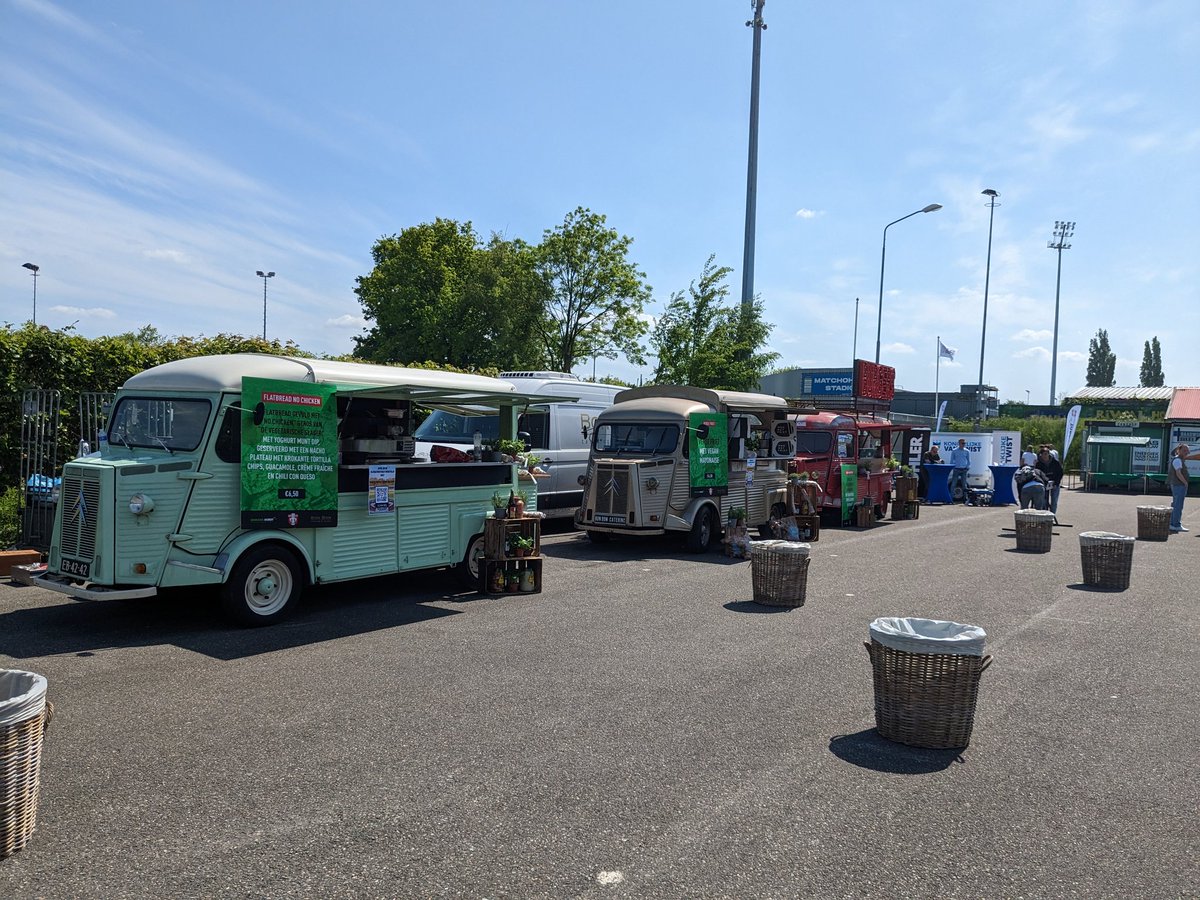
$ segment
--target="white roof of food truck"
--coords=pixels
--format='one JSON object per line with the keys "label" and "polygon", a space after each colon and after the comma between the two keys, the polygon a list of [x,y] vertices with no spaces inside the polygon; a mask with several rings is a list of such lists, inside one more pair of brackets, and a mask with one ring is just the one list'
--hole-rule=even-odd
{"label": "white roof of food truck", "polygon": [[783,398],[767,394],[700,388],[683,385],[652,385],[628,389],[617,394],[614,402],[619,404],[646,399],[676,399],[702,404],[719,411],[787,410],[788,402]]}
{"label": "white roof of food truck", "polygon": [[485,376],[361,363],[256,354],[228,354],[181,359],[150,368],[130,378],[125,384],[126,388],[150,390],[240,391],[244,377],[330,384],[352,388],[358,385],[365,388],[400,386],[492,394],[519,393],[510,382]]}

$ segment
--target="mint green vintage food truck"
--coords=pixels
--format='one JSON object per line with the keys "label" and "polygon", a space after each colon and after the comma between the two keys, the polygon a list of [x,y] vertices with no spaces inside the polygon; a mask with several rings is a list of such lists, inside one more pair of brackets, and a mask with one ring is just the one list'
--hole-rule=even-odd
{"label": "mint green vintage food truck", "polygon": [[519,490],[514,464],[482,461],[482,454],[446,447],[432,459],[415,459],[413,410],[443,409],[466,415],[499,412],[501,434],[513,438],[519,409],[533,399],[500,379],[438,371],[253,354],[190,358],[157,366],[130,378],[117,394],[99,449],[64,466],[47,572],[35,581],[40,586],[86,600],[155,597],[168,588],[210,585],[219,591],[226,612],[242,624],[274,623],[292,608],[305,586],[428,568],[453,567],[467,586],[477,586],[485,518],[496,496]]}

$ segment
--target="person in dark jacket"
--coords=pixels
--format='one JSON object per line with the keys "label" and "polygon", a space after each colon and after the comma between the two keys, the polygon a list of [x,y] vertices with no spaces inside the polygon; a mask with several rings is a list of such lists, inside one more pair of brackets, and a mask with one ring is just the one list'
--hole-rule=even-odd
{"label": "person in dark jacket", "polygon": [[1039,469],[1028,466],[1022,466],[1014,476],[1019,489],[1020,505],[1022,510],[1030,508],[1037,510],[1045,510],[1046,494],[1046,475]]}
{"label": "person in dark jacket", "polygon": [[1050,511],[1056,513],[1064,470],[1060,461],[1052,455],[1048,445],[1043,445],[1040,450],[1035,468],[1043,473],[1048,483],[1047,489]]}
{"label": "person in dark jacket", "polygon": [[925,500],[928,494],[929,478],[929,473],[924,464],[938,464],[942,463],[939,448],[935,442],[922,456],[922,464],[918,472],[918,496],[921,500]]}

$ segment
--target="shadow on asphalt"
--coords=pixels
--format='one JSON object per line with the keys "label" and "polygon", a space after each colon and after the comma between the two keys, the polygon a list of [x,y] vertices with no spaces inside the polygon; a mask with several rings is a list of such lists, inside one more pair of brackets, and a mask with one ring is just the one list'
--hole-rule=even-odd
{"label": "shadow on asphalt", "polygon": [[649,535],[637,538],[617,538],[601,543],[595,543],[579,532],[578,539],[544,543],[541,548],[543,556],[592,562],[651,561],[664,558],[683,559],[699,563],[723,565],[735,565],[747,563],[747,559],[725,557],[723,547],[715,542],[709,553],[693,554],[686,552],[678,535]]}
{"label": "shadow on asphalt", "polygon": [[956,762],[963,762],[960,749],[941,750],[911,747],[893,742],[880,737],[875,729],[871,728],[851,735],[839,735],[830,739],[830,751],[839,758],[859,767],[893,774],[922,775],[942,771]]}
{"label": "shadow on asphalt", "polygon": [[1107,594],[1121,593],[1129,588],[1105,587],[1083,583],[1076,583],[1065,586],[1069,589],[1083,592]]}
{"label": "shadow on asphalt", "polygon": [[162,645],[173,645],[217,659],[233,660],[459,614],[455,610],[423,604],[430,602],[475,600],[479,594],[445,589],[455,584],[448,572],[432,572],[367,579],[344,584],[314,587],[306,591],[292,616],[266,628],[238,628],[223,618],[215,591],[193,589],[168,593],[147,600],[60,603],[52,606],[15,610],[0,617],[0,652],[17,659],[66,654],[88,656],[104,649]]}
{"label": "shadow on asphalt", "polygon": [[789,612],[798,607],[778,606],[761,604],[751,600],[744,600],[742,601],[734,601],[724,604],[724,608],[734,612],[750,613],[755,614],[772,614]]}

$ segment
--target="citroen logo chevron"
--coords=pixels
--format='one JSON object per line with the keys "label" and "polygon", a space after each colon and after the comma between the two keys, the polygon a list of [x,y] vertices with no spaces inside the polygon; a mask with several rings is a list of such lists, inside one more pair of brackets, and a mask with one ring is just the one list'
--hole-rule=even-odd
{"label": "citroen logo chevron", "polygon": [[86,526],[87,522],[87,507],[84,495],[81,489],[73,507],[74,515],[72,518],[72,525],[76,522],[82,525]]}
{"label": "citroen logo chevron", "polygon": [[604,489],[605,493],[615,497],[621,487],[615,475],[610,477],[609,481],[605,484]]}

